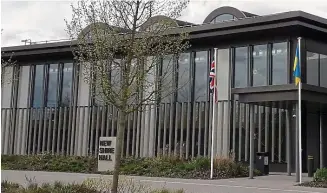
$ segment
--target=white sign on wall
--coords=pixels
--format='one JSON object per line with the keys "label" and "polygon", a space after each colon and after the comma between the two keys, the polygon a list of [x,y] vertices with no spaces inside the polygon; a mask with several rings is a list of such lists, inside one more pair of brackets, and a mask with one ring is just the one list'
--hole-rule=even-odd
{"label": "white sign on wall", "polygon": [[116,141],[116,137],[100,137],[99,142],[98,164],[98,171],[113,171],[115,162],[115,155]]}

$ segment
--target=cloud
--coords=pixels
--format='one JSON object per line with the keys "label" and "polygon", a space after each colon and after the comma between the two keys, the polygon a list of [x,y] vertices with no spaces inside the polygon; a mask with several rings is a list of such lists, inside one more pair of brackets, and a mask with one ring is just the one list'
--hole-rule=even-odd
{"label": "cloud", "polygon": [[[76,1],[70,0],[65,1],[1,1],[1,28],[4,30],[2,34],[2,46],[6,46],[21,45],[23,39],[30,39],[33,41],[40,41],[62,39],[67,39],[68,37],[65,31],[66,27],[64,19],[71,19],[71,3],[76,3]],[[190,4],[183,12],[183,14],[180,19],[194,23],[202,23],[206,16],[215,9],[222,6],[231,6],[241,10],[260,15],[264,15],[295,10],[300,10],[326,18],[327,18],[327,1],[323,0],[276,0],[272,1],[262,0],[190,0]]]}

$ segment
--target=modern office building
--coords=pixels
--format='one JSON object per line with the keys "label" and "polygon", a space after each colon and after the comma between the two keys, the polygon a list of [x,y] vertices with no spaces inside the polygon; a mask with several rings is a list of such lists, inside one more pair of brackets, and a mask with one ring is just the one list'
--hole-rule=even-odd
{"label": "modern office building", "polygon": [[[303,85],[302,92],[302,147],[303,169],[307,170],[306,162],[308,154],[314,156],[314,167],[318,168],[327,165],[327,124],[327,20],[301,11],[294,11],[270,15],[260,16],[229,7],[220,7],[209,14],[201,24],[193,24],[176,20],[176,30],[183,29],[190,33],[190,48],[178,58],[172,58],[178,70],[187,72],[188,85],[177,91],[166,101],[162,101],[157,108],[149,104],[144,112],[135,112],[129,115],[125,131],[124,156],[155,156],[165,154],[190,157],[201,156],[210,156],[212,140],[211,133],[212,118],[217,122],[213,143],[215,156],[233,155],[237,161],[249,162],[250,130],[254,129],[254,152],[268,152],[272,170],[286,171],[287,166],[295,170],[297,101],[298,93],[292,74],[293,63],[298,37],[301,37],[301,67]],[[75,43],[68,41],[40,43],[2,48],[2,57],[7,58],[12,54],[17,63],[15,67],[9,67],[5,76],[13,80],[2,85],[1,113],[2,154],[35,154],[45,152],[51,152],[72,155],[95,155],[98,149],[98,140],[100,136],[115,136],[117,131],[117,111],[112,106],[99,103],[93,98],[92,89],[83,79],[83,66],[78,65],[73,59],[71,47]],[[216,114],[212,117],[212,101],[209,95],[209,67],[212,60],[214,48],[218,48],[217,61],[218,102]],[[166,57],[161,63],[168,62]]]}

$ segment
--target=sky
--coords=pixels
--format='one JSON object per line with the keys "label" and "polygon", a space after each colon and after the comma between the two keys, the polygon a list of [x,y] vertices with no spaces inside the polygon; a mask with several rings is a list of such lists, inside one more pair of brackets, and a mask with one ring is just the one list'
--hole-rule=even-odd
{"label": "sky", "polygon": [[[39,1],[25,1],[1,0],[1,29],[3,30],[1,36],[1,47],[23,45],[22,40],[27,39],[31,39],[33,42],[38,41],[53,40],[68,39],[66,28],[65,19],[70,20],[71,16],[71,9],[70,5],[77,2],[75,1],[45,1],[47,0]],[[194,23],[202,23],[206,16],[215,9],[222,6],[231,6],[241,10],[260,15],[265,15],[278,13],[288,11],[300,10],[323,17],[327,19],[327,0],[190,0],[190,3],[183,13],[180,19],[186,21]]]}

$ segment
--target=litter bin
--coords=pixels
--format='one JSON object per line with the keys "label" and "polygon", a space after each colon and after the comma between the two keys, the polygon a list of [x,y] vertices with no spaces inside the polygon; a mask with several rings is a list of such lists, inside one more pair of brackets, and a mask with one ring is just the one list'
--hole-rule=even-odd
{"label": "litter bin", "polygon": [[269,153],[267,152],[258,152],[256,153],[255,168],[260,171],[262,175],[268,175],[269,173]]}

